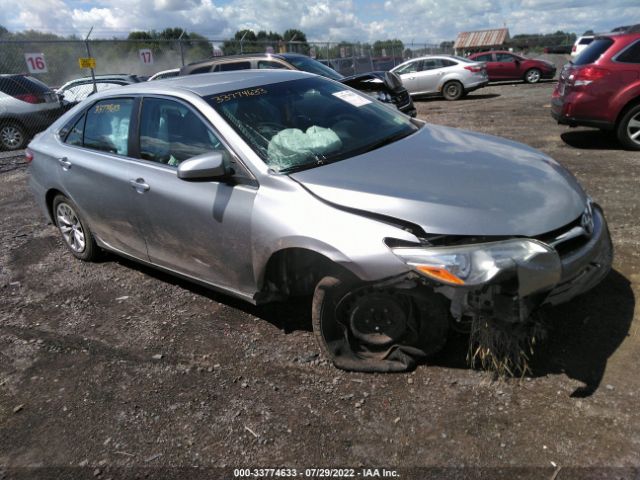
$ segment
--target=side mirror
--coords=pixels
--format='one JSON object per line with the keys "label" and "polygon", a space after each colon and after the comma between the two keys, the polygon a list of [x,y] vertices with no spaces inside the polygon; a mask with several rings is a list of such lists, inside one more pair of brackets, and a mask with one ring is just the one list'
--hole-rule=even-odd
{"label": "side mirror", "polygon": [[220,179],[226,176],[227,172],[224,163],[223,153],[219,151],[205,153],[184,161],[178,165],[177,177],[184,180],[211,180]]}

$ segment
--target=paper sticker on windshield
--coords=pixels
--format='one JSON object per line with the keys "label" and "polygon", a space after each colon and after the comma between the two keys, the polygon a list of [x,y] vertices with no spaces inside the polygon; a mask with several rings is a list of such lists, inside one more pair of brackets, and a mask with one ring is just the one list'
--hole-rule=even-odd
{"label": "paper sticker on windshield", "polygon": [[359,95],[354,92],[347,90],[333,93],[333,95],[350,104],[356,107],[360,107],[371,103],[371,101]]}

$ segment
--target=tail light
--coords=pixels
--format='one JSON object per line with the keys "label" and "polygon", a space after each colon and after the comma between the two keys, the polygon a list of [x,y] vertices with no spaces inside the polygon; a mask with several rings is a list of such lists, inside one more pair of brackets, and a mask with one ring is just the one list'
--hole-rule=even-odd
{"label": "tail light", "polygon": [[25,149],[25,160],[27,164],[30,164],[33,160],[34,156],[33,152],[29,149],[27,149],[29,148]]}
{"label": "tail light", "polygon": [[577,47],[575,44],[572,48],[572,53],[575,53],[577,49]]}
{"label": "tail light", "polygon": [[26,93],[28,94],[20,94],[14,95],[14,98],[18,99],[25,102],[32,104],[44,103],[44,98],[31,93]]}
{"label": "tail light", "polygon": [[463,68],[474,73],[476,73],[481,72],[483,68],[479,66],[466,66]]}
{"label": "tail light", "polygon": [[576,87],[585,86],[589,85],[595,81],[599,80],[609,75],[610,71],[599,67],[590,66],[580,69],[576,69],[569,77],[569,83]]}

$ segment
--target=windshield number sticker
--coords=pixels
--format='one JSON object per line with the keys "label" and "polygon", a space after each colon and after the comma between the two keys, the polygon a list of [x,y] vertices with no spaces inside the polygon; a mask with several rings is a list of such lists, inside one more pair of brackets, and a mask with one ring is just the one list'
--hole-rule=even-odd
{"label": "windshield number sticker", "polygon": [[97,114],[107,112],[113,113],[114,112],[118,112],[120,109],[120,104],[103,104],[101,105],[96,105],[95,109],[95,113]]}
{"label": "windshield number sticker", "polygon": [[213,99],[218,104],[231,100],[244,97],[249,97],[261,95],[268,93],[267,89],[261,88],[242,90],[230,93],[214,96]]}
{"label": "windshield number sticker", "polygon": [[371,100],[365,98],[351,91],[346,90],[338,92],[332,94],[342,100],[356,107],[360,107],[371,103]]}

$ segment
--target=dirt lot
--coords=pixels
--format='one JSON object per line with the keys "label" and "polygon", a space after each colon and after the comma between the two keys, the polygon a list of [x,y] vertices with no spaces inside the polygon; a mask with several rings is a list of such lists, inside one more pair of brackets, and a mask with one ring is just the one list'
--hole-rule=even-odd
{"label": "dirt lot", "polygon": [[[533,375],[522,380],[493,381],[489,375],[465,367],[465,338],[452,336],[444,352],[409,375],[348,374],[321,361],[310,330],[309,301],[256,308],[110,255],[98,264],[82,264],[66,252],[53,226],[45,224],[27,189],[28,172],[19,158],[4,155],[0,160],[0,212],[2,216],[0,266],[0,465],[9,468],[7,475],[48,475],[51,470],[11,470],[18,467],[70,467],[57,473],[114,478],[135,471],[142,477],[173,476],[192,479],[195,474],[161,468],[202,466],[207,477],[234,477],[229,467],[385,467],[434,467],[428,475],[460,478],[476,475],[478,466],[491,478],[527,475],[533,478],[638,478],[640,470],[613,469],[609,467],[640,467],[640,314],[635,302],[640,289],[640,153],[623,152],[613,139],[594,130],[558,127],[548,114],[552,83],[536,85],[511,84],[487,87],[458,102],[432,100],[417,102],[421,119],[507,137],[540,148],[569,168],[606,211],[616,249],[615,269],[597,289],[550,313],[550,337],[537,349]],[[426,471],[400,470],[404,477],[427,478]],[[572,467],[608,467],[597,472]]]}

